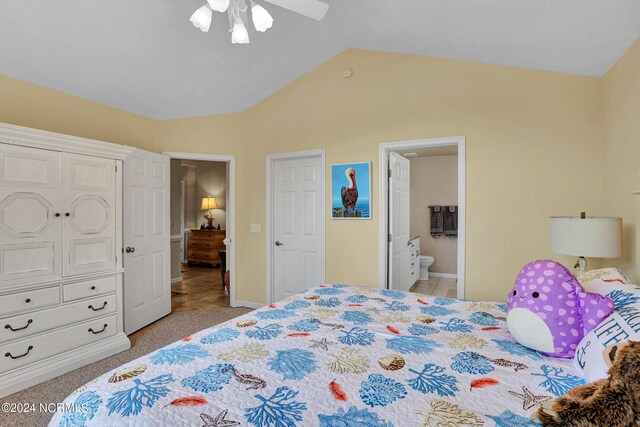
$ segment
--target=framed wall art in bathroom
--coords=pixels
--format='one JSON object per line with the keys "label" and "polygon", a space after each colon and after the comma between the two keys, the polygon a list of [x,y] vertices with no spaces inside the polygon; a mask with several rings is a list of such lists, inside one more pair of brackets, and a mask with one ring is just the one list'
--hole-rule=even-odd
{"label": "framed wall art in bathroom", "polygon": [[367,220],[371,219],[371,162],[359,162],[355,163],[331,164],[331,219],[363,219]]}

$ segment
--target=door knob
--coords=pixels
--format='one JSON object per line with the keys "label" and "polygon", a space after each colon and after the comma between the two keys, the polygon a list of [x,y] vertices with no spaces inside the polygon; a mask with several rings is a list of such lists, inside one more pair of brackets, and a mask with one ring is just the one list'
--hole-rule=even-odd
{"label": "door knob", "polygon": [[276,246],[282,246],[285,244],[281,243],[283,242],[277,241],[275,243]]}
{"label": "door knob", "polygon": [[133,253],[135,252],[135,248],[133,247],[126,247],[125,252],[128,253]]}

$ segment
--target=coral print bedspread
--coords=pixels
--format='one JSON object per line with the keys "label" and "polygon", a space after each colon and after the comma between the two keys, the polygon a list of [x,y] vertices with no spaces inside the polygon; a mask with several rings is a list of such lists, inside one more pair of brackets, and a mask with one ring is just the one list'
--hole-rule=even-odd
{"label": "coral print bedspread", "polygon": [[56,413],[50,424],[56,426],[232,426],[281,427],[298,425],[334,427],[399,426],[533,426],[528,417],[539,404],[584,382],[578,375],[570,360],[544,357],[515,343],[506,329],[504,305],[428,297],[411,293],[327,284],[198,333],[107,373],[79,389],[64,402],[75,405],[75,412]]}

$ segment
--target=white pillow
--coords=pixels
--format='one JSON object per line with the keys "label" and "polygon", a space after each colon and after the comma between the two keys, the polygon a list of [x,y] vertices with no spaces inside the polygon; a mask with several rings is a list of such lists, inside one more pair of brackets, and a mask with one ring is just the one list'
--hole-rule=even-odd
{"label": "white pillow", "polygon": [[579,282],[587,292],[597,293],[604,296],[608,296],[613,299],[615,308],[617,310],[627,307],[636,307],[640,310],[640,287],[630,283],[628,279],[616,268],[602,268],[604,269],[592,270],[587,272],[578,278]]}
{"label": "white pillow", "polygon": [[618,287],[630,284],[630,282],[626,276],[617,268],[601,268],[603,269],[590,270],[579,276],[578,280],[585,290],[592,292],[599,293],[603,295],[607,293],[613,287]]}
{"label": "white pillow", "polygon": [[627,307],[616,311],[605,319],[582,339],[577,348],[573,361],[589,382],[609,377],[607,372],[611,364],[612,347],[627,341],[640,341],[640,307]]}

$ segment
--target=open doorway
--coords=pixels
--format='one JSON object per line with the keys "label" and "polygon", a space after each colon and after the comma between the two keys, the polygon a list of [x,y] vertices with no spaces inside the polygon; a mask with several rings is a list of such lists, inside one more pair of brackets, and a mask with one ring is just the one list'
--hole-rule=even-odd
{"label": "open doorway", "polygon": [[189,311],[234,306],[235,302],[233,238],[233,190],[235,186],[233,180],[233,161],[231,156],[222,156],[176,153],[167,153],[171,158],[171,206],[170,210],[171,230],[171,269],[172,311]]}
{"label": "open doorway", "polygon": [[380,237],[380,287],[414,292],[443,297],[464,298],[465,244],[465,174],[464,137],[454,137],[428,140],[381,144],[380,151],[380,198],[381,202]]}

